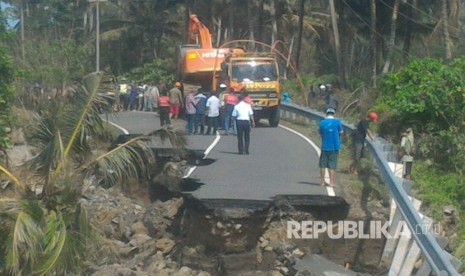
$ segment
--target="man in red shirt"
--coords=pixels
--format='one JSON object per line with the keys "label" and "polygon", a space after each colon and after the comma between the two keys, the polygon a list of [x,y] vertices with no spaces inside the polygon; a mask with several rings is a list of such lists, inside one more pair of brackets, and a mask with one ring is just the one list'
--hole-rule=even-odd
{"label": "man in red shirt", "polygon": [[238,99],[236,95],[234,95],[234,91],[230,88],[228,92],[229,93],[224,96],[224,125],[225,135],[228,135],[229,129],[231,127],[233,127],[235,136],[237,134],[237,130],[235,125],[234,120],[231,120],[231,115],[235,105],[238,103]]}
{"label": "man in red shirt", "polygon": [[180,112],[180,108],[183,104],[182,93],[180,89],[183,85],[179,82],[175,82],[175,87],[171,89],[168,93],[170,105],[170,119],[173,118],[175,119],[173,120],[177,120]]}
{"label": "man in red shirt", "polygon": [[169,116],[170,112],[170,101],[169,97],[166,94],[166,92],[162,92],[160,97],[158,99],[159,112],[160,120],[160,125],[163,126],[166,124],[168,125],[170,124],[170,120]]}

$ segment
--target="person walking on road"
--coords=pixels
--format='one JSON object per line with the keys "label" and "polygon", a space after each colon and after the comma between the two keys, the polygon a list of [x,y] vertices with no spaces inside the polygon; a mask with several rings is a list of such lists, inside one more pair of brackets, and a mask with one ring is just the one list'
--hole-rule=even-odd
{"label": "person walking on road", "polygon": [[358,166],[361,158],[362,158],[364,152],[365,142],[367,134],[371,141],[374,141],[374,136],[369,129],[370,123],[375,123],[378,121],[378,117],[376,113],[370,112],[365,119],[360,120],[354,133],[353,134],[353,148],[352,163],[349,168],[349,173],[356,175],[358,174],[357,169],[358,171]]}
{"label": "person walking on road", "polygon": [[160,124],[163,128],[164,125],[170,125],[170,120],[169,116],[170,112],[170,103],[169,98],[166,94],[165,92],[162,92],[160,97],[158,99],[159,112],[160,120]]}
{"label": "person walking on road", "polygon": [[[206,103],[207,109],[208,122],[207,135],[213,134],[217,134],[216,133],[218,129],[220,112],[220,101],[218,97],[216,96],[216,92],[213,92],[211,96],[208,99]],[[211,133],[212,129],[214,131]]]}
{"label": "person walking on road", "polygon": [[239,97],[239,102],[234,108],[231,115],[235,118],[236,122],[237,132],[238,146],[238,150],[239,154],[249,154],[250,136],[251,127],[255,127],[252,106],[243,100],[247,97],[247,94],[241,94]]}
{"label": "person walking on road", "polygon": [[185,103],[187,122],[186,128],[188,134],[193,134],[194,130],[195,120],[196,110],[196,106],[195,108],[196,101],[194,96],[194,92],[190,92],[186,97]]}
{"label": "person walking on road", "polygon": [[414,158],[414,136],[412,128],[408,127],[401,135],[400,154],[401,160],[403,164],[403,178],[409,180],[410,180],[410,175],[412,170]]}
{"label": "person walking on road", "polygon": [[175,87],[171,89],[168,93],[168,94],[170,101],[170,113],[169,115],[170,121],[173,117],[175,121],[176,119],[177,121],[180,112],[180,108],[183,104],[182,93],[180,89],[182,86],[180,82],[175,82]]}
{"label": "person walking on road", "polygon": [[326,118],[321,121],[319,127],[319,133],[322,140],[321,154],[320,156],[319,163],[321,179],[320,185],[325,187],[325,177],[326,169],[328,169],[330,178],[329,185],[330,187],[334,187],[335,183],[335,179],[339,153],[341,146],[340,141],[340,137],[343,133],[342,124],[340,120],[335,118],[334,116],[336,112],[334,108],[326,108]]}
{"label": "person walking on road", "polygon": [[194,134],[201,133],[199,134],[204,134],[205,119],[206,105],[207,99],[203,92],[201,88],[199,88],[198,91],[197,95],[195,97],[195,105],[196,111],[194,127]]}

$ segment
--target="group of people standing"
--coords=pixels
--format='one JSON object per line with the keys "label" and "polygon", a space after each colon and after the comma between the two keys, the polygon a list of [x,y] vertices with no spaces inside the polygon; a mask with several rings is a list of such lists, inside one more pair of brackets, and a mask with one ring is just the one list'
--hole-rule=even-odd
{"label": "group of people standing", "polygon": [[[329,187],[335,187],[336,168],[337,170],[339,152],[341,148],[341,144],[340,140],[344,132],[341,121],[335,117],[336,109],[332,107],[328,107],[325,112],[327,116],[320,123],[319,128],[319,132],[322,142],[321,153],[319,161],[320,173],[321,178],[320,185],[325,186],[326,169],[329,173]],[[366,117],[359,121],[352,136],[353,146],[352,162],[348,170],[352,175],[357,175],[360,159],[364,156],[365,141],[367,137],[374,143],[375,138],[374,134],[370,131],[370,124],[379,122],[377,114],[373,112],[369,112]],[[399,159],[403,164],[403,178],[410,179],[413,162],[414,148],[414,141],[413,130],[409,126],[401,135],[401,141],[399,151]]]}
{"label": "group of people standing", "polygon": [[[187,122],[186,129],[188,134],[203,134],[207,135],[214,134],[222,127],[224,131],[224,135],[229,135],[231,128],[234,134],[238,136],[238,150],[239,154],[249,154],[250,136],[250,130],[254,125],[253,112],[250,99],[245,92],[236,97],[232,89],[228,91],[226,85],[221,84],[218,92],[206,93],[200,88],[196,92],[191,92],[186,95],[185,106]],[[205,125],[208,126],[205,133]]]}
{"label": "group of people standing", "polygon": [[[119,103],[116,110],[125,111],[131,111],[136,110],[140,111],[144,110],[147,111],[154,111],[157,107],[158,99],[160,95],[159,89],[152,81],[146,84],[138,83],[127,83],[123,82],[118,85],[118,97]],[[159,86],[163,86],[161,83]]]}

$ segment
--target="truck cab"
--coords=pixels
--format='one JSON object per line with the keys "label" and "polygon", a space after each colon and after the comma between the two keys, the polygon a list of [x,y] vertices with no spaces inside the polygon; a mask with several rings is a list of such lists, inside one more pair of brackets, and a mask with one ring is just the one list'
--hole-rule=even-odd
{"label": "truck cab", "polygon": [[278,67],[275,57],[269,56],[259,56],[256,54],[232,57],[227,60],[227,72],[223,72],[227,79],[225,81],[235,93],[240,93],[243,89],[247,92],[253,103],[254,116],[257,121],[261,119],[268,119],[270,126],[274,127],[278,126],[279,122],[280,86],[280,81]]}

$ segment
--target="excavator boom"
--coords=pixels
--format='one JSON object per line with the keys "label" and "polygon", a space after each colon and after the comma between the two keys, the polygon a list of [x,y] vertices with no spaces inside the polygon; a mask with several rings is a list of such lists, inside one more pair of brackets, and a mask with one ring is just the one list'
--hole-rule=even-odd
{"label": "excavator boom", "polygon": [[198,15],[192,14],[190,17],[189,26],[189,30],[188,43],[191,44],[196,44],[200,45],[201,48],[206,49],[210,49],[214,48],[212,46],[211,35],[207,27],[202,23],[200,21],[197,16]]}

